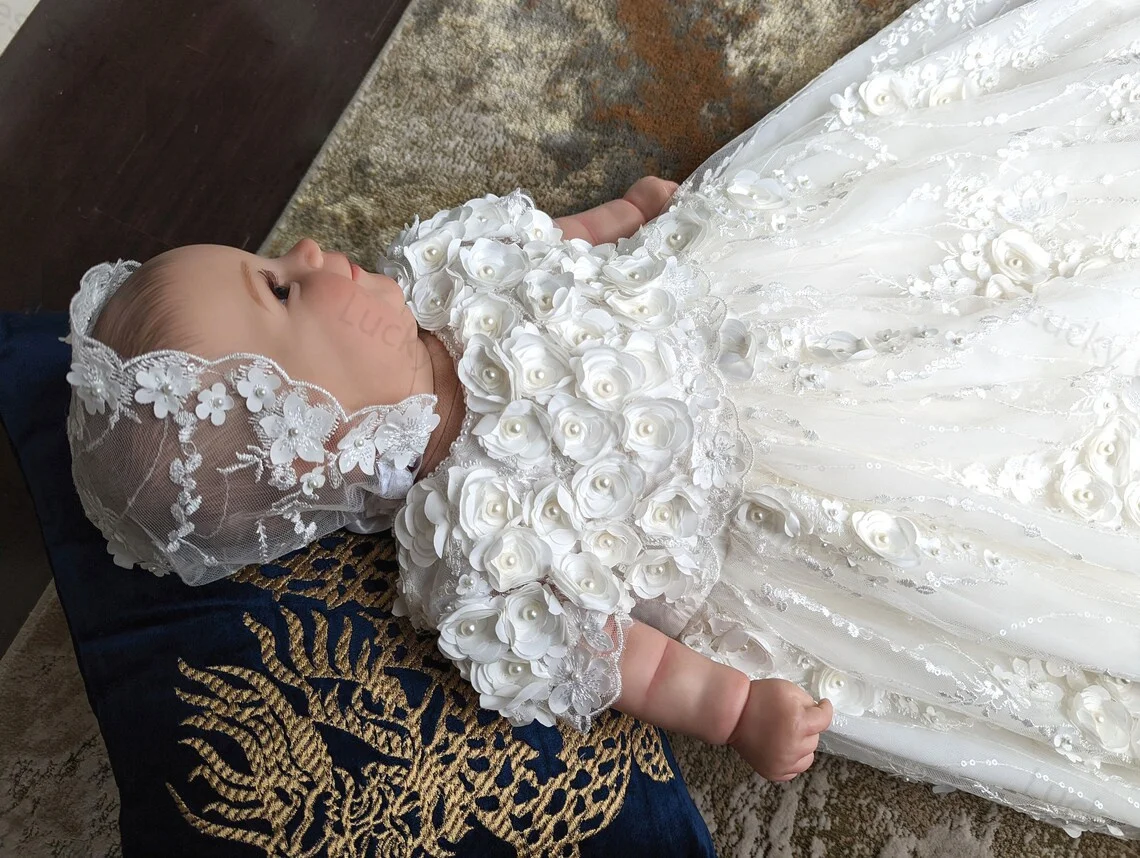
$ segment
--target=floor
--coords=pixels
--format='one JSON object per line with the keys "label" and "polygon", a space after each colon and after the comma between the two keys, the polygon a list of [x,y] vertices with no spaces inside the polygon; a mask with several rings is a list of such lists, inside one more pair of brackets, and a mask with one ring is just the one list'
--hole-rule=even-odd
{"label": "floor", "polygon": [[[320,4],[312,0],[172,0],[160,4],[137,0],[0,0],[0,233],[0,258],[10,261],[0,271],[0,311],[64,311],[83,271],[101,261],[120,258],[143,260],[172,247],[195,243],[216,243],[257,250],[395,26],[408,0],[349,0]],[[5,651],[46,585],[50,574],[26,489],[5,434],[0,440],[0,608],[0,653]]]}
{"label": "floor", "polygon": [[0,0],[0,54],[5,49],[21,26],[28,17],[39,0]]}

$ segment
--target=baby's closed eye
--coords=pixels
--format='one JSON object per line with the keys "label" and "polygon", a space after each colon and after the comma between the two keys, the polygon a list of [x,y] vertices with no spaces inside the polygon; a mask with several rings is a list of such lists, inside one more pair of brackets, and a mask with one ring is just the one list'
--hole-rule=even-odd
{"label": "baby's closed eye", "polygon": [[260,272],[265,279],[270,291],[274,297],[283,303],[287,302],[290,292],[292,283],[281,284],[274,272],[267,270],[261,270]]}

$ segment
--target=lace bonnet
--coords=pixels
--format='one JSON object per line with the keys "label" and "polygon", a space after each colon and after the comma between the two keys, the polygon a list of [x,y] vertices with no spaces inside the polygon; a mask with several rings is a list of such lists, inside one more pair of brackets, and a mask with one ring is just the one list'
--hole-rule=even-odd
{"label": "lace bonnet", "polygon": [[212,362],[182,351],[163,350],[146,353],[124,361],[114,350],[90,336],[102,307],[141,264],[130,259],[90,267],[70,305],[71,368],[66,377],[72,388],[67,428],[73,479],[87,517],[100,529],[117,564],[129,568],[136,564],[159,575],[174,571],[188,584],[204,584],[230,574],[248,564],[269,562],[345,526],[360,533],[386,529],[412,486],[432,431],[439,421],[434,394],[416,394],[395,405],[371,406],[348,414],[326,389],[290,378],[273,359],[240,352]]}

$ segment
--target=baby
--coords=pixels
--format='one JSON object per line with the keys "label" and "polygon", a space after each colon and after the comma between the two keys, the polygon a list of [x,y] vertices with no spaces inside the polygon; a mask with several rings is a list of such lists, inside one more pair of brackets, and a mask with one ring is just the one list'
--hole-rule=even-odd
{"label": "baby", "polygon": [[[150,259],[115,292],[100,312],[91,335],[126,359],[163,349],[179,349],[212,362],[237,353],[261,354],[275,361],[290,377],[324,388],[348,414],[371,405],[390,405],[420,394],[436,397],[438,418],[420,460],[407,463],[418,477],[429,474],[446,455],[465,420],[464,398],[454,359],[440,338],[420,328],[399,284],[386,274],[367,272],[340,253],[326,252],[306,237],[280,258],[268,259],[228,246],[196,245],[177,248]],[[820,735],[832,723],[832,704],[826,697],[818,703],[797,685],[782,679],[750,680],[745,673],[707,658],[651,626],[636,621],[627,631],[620,665],[621,691],[615,708],[648,722],[716,744],[730,744],[767,780],[788,781],[811,766]],[[677,185],[652,176],[637,181],[621,199],[554,221],[564,240],[581,239],[598,246],[628,237],[666,208]],[[199,418],[224,416],[228,396],[219,390],[214,399],[200,395]],[[256,400],[253,388],[242,393]]]}

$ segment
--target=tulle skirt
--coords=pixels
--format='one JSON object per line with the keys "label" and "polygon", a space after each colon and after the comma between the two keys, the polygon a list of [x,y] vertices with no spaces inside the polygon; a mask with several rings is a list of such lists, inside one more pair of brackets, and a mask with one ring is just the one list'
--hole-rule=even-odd
{"label": "tulle skirt", "polygon": [[686,225],[689,257],[746,331],[729,356],[734,402],[755,460],[745,479],[750,505],[731,532],[721,579],[680,638],[757,676],[782,676],[835,703],[836,717],[820,748],[912,778],[976,793],[1078,832],[1088,829],[1140,839],[1140,381],[1140,2],[957,2],[922,2],[708,161],[679,190],[673,217]]}

